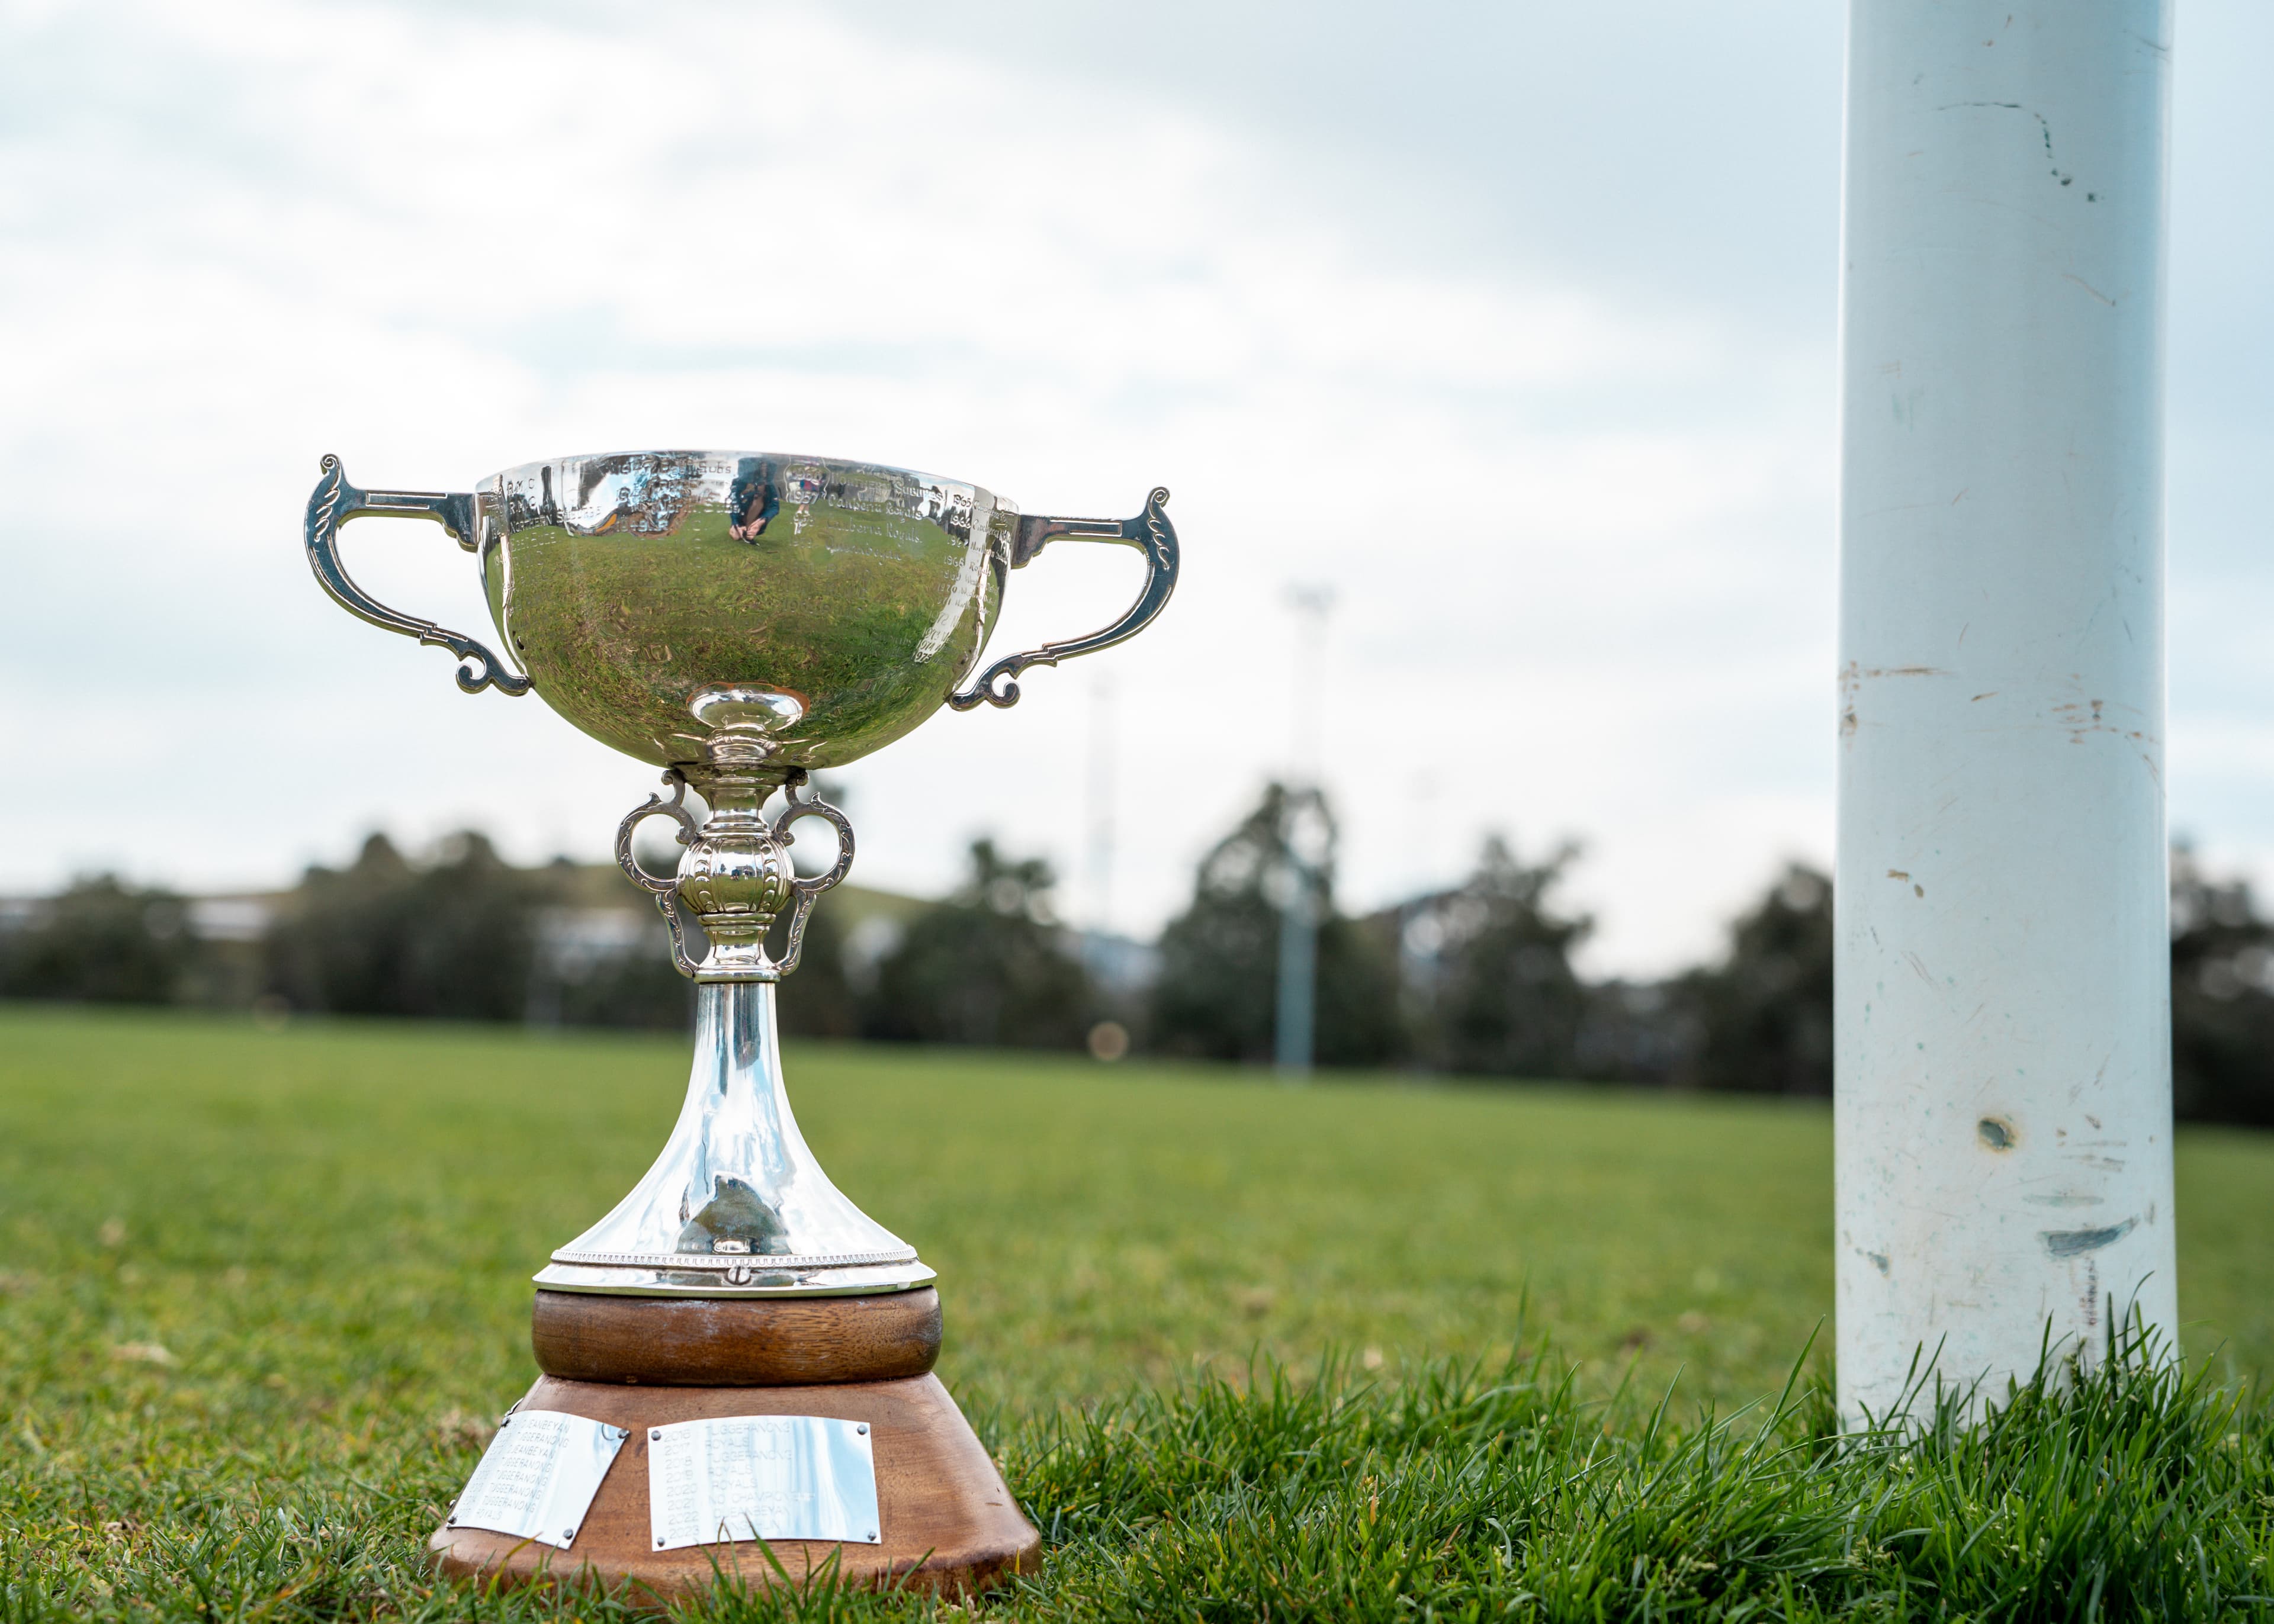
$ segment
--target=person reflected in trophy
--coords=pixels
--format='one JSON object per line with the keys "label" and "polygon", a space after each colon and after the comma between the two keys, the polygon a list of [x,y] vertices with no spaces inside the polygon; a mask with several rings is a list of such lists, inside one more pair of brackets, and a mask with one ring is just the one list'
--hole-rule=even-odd
{"label": "person reflected in trophy", "polygon": [[778,512],[780,505],[770,459],[746,457],[739,459],[727,504],[730,518],[728,533],[733,538],[748,543],[758,539]]}

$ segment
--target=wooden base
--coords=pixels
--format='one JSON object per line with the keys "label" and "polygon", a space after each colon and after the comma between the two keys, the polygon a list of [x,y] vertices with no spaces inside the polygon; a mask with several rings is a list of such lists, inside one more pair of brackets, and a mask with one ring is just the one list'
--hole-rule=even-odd
{"label": "wooden base", "polygon": [[[446,1575],[517,1584],[598,1580],[636,1603],[660,1606],[689,1593],[708,1592],[721,1574],[759,1590],[802,1583],[834,1556],[843,1583],[870,1589],[899,1583],[919,1591],[975,1594],[1034,1564],[1041,1540],[943,1384],[928,1373],[903,1380],[794,1386],[694,1387],[605,1384],[542,1376],[519,1408],[572,1413],[627,1428],[630,1432],[570,1547],[564,1551],[486,1530],[443,1527],[427,1543],[437,1567]],[[694,1419],[771,1413],[811,1415],[867,1422],[871,1428],[884,1542],[877,1545],[808,1541],[743,1542],[655,1552],[649,1514],[647,1428]]]}
{"label": "wooden base", "polygon": [[929,1286],[907,1292],[839,1297],[710,1299],[645,1297],[538,1290],[532,1309],[532,1345],[539,1368],[548,1375],[590,1382],[710,1387],[764,1386],[890,1380],[920,1376],[931,1369],[941,1342],[942,1316],[937,1291]]}

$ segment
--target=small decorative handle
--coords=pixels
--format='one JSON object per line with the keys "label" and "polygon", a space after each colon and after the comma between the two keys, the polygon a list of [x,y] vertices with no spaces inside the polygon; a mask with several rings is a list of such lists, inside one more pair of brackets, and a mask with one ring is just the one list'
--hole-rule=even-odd
{"label": "small decorative handle", "polygon": [[[631,881],[651,895],[668,927],[674,966],[684,977],[700,979],[708,966],[712,980],[776,980],[794,971],[800,960],[808,917],[817,897],[846,877],[854,858],[854,831],[843,811],[813,795],[801,800],[796,792],[808,781],[804,769],[791,769],[783,788],[787,805],[770,823],[757,816],[743,823],[734,838],[757,832],[775,848],[794,898],[785,956],[776,962],[764,954],[762,940],[775,914],[755,915],[756,939],[749,944],[756,954],[725,966],[697,959],[689,949],[687,929],[679,910],[681,877],[651,875],[640,867],[632,846],[636,825],[648,816],[667,816],[678,825],[677,842],[704,855],[705,831],[684,804],[689,783],[678,769],[666,771],[662,779],[674,792],[668,801],[655,793],[621,820],[615,845],[616,860]],[[784,850],[792,843],[791,824],[813,816],[832,823],[840,837],[838,859],[829,871],[809,878],[796,877]],[[719,916],[702,914],[697,918],[712,922]]]}
{"label": "small decorative handle", "polygon": [[674,788],[669,802],[652,793],[646,802],[630,811],[620,823],[614,852],[621,868],[636,884],[651,895],[668,928],[674,966],[682,976],[693,978],[699,965],[688,950],[683,925],[674,902],[679,881],[675,873],[668,878],[651,876],[640,866],[633,851],[633,836],[637,824],[650,816],[668,816],[680,825],[675,839],[683,847],[698,838],[701,826],[685,806],[688,782],[676,768],[663,774],[663,781]]}
{"label": "small decorative handle", "polygon": [[799,966],[808,917],[817,896],[839,883],[848,873],[854,859],[855,838],[850,822],[840,809],[814,795],[801,801],[795,793],[807,778],[803,770],[794,770],[783,789],[787,806],[770,825],[774,838],[786,846],[793,841],[789,827],[801,817],[817,816],[832,823],[839,836],[839,856],[829,871],[809,878],[792,878],[791,886],[796,896],[785,953],[775,967],[780,975],[788,975]]}
{"label": "small decorative handle", "polygon": [[1020,692],[1016,678],[1031,665],[1050,665],[1124,642],[1148,625],[1168,602],[1177,582],[1180,555],[1176,533],[1164,511],[1169,490],[1158,486],[1149,492],[1143,513],[1129,520],[1108,521],[1024,515],[1018,519],[1012,540],[1010,567],[1023,568],[1053,538],[1095,540],[1137,547],[1147,553],[1149,569],[1137,602],[1114,623],[1085,637],[1046,643],[1040,649],[1007,657],[990,666],[971,690],[948,695],[945,704],[961,712],[985,703],[1000,708],[1017,703]]}
{"label": "small decorative handle", "polygon": [[303,538],[312,572],[327,593],[349,612],[375,626],[448,649],[463,662],[456,675],[459,687],[471,695],[491,686],[514,696],[530,690],[531,680],[507,668],[493,651],[476,640],[388,608],[362,590],[346,572],[336,548],[338,528],[350,519],[367,513],[433,518],[469,552],[475,548],[472,497],[465,493],[363,491],[348,484],[338,456],[327,453],[321,460],[322,475],[307,504]]}

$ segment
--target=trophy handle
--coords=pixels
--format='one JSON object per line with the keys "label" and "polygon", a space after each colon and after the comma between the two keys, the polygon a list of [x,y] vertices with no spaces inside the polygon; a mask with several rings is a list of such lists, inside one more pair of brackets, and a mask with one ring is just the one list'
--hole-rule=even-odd
{"label": "trophy handle", "polygon": [[815,900],[823,892],[839,883],[850,869],[855,842],[852,827],[842,810],[814,795],[801,801],[796,793],[806,774],[795,770],[783,791],[787,805],[771,824],[772,835],[785,846],[791,844],[790,825],[801,818],[816,816],[832,823],[840,837],[837,862],[826,873],[809,878],[793,878],[790,884],[796,896],[785,954],[774,967],[781,976],[794,972],[800,961],[807,921]]}
{"label": "trophy handle", "polygon": [[636,825],[649,816],[668,816],[679,824],[678,843],[687,846],[698,838],[701,827],[684,804],[688,786],[685,777],[674,768],[664,774],[664,782],[674,786],[674,796],[668,802],[652,793],[646,802],[632,810],[620,822],[614,855],[624,873],[639,887],[651,895],[668,928],[674,966],[681,975],[692,979],[699,966],[687,950],[684,929],[675,904],[678,876],[663,878],[650,875],[638,864],[631,844]]}
{"label": "trophy handle", "polygon": [[493,685],[507,695],[518,695],[530,690],[531,680],[507,668],[492,650],[476,640],[388,608],[362,590],[347,573],[336,550],[338,528],[350,519],[367,513],[433,518],[469,552],[475,548],[472,498],[468,493],[364,491],[347,483],[339,457],[327,453],[321,460],[322,475],[307,504],[303,538],[312,570],[328,596],[348,611],[374,626],[448,648],[463,662],[457,673],[458,686],[471,695]]}
{"label": "trophy handle", "polygon": [[1012,540],[1010,566],[1022,568],[1053,538],[1095,540],[1136,547],[1146,553],[1150,568],[1137,601],[1114,623],[1086,636],[1051,643],[999,660],[968,691],[949,694],[945,703],[959,711],[970,710],[983,702],[1001,708],[1017,703],[1020,691],[1016,678],[1030,665],[1049,665],[1113,645],[1136,635],[1159,613],[1174,590],[1180,561],[1176,531],[1164,513],[1169,490],[1157,486],[1149,493],[1142,514],[1121,522],[1022,515],[1017,521]]}

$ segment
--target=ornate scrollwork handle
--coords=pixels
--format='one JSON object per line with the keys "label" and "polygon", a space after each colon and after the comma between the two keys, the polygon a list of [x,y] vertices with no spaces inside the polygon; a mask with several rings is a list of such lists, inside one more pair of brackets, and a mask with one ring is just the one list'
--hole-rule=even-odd
{"label": "ornate scrollwork handle", "polygon": [[364,491],[347,483],[339,457],[327,453],[321,460],[322,474],[307,504],[303,538],[312,570],[327,593],[349,612],[375,626],[448,649],[460,660],[457,684],[470,695],[492,686],[511,696],[528,692],[531,680],[509,669],[481,642],[388,608],[368,595],[348,575],[335,545],[340,525],[365,513],[434,519],[469,552],[476,546],[471,495],[464,493]]}
{"label": "ornate scrollwork handle", "polygon": [[1053,538],[1092,540],[1133,546],[1146,553],[1150,568],[1137,602],[1114,623],[1085,637],[1046,643],[1040,649],[1007,657],[990,666],[970,690],[948,695],[945,704],[960,712],[984,703],[1001,708],[1017,703],[1020,692],[1016,677],[1033,665],[1050,665],[1126,641],[1148,625],[1168,602],[1177,582],[1180,556],[1176,531],[1164,513],[1169,490],[1157,486],[1148,494],[1144,511],[1134,518],[1118,521],[1086,520],[1038,515],[1020,515],[1013,534],[1010,566],[1022,568]]}
{"label": "ornate scrollwork handle", "polygon": [[791,883],[795,898],[785,955],[775,967],[784,976],[794,971],[799,964],[808,918],[815,900],[823,892],[839,883],[849,871],[854,858],[855,838],[851,823],[840,809],[814,795],[801,801],[796,793],[807,779],[803,770],[794,770],[783,789],[787,806],[770,825],[774,838],[787,846],[794,838],[789,827],[799,819],[815,816],[832,823],[839,837],[839,855],[833,866],[824,874],[808,878],[793,878]]}
{"label": "ornate scrollwork handle", "polygon": [[674,788],[669,801],[652,793],[646,802],[632,810],[621,821],[615,844],[616,860],[629,879],[652,896],[669,931],[674,964],[680,974],[691,979],[697,973],[698,963],[688,951],[683,925],[675,905],[678,876],[663,878],[648,874],[636,861],[632,843],[636,824],[651,816],[666,816],[680,825],[675,839],[681,846],[690,845],[698,838],[700,824],[684,805],[688,785],[682,774],[674,769],[666,771],[662,780]]}

